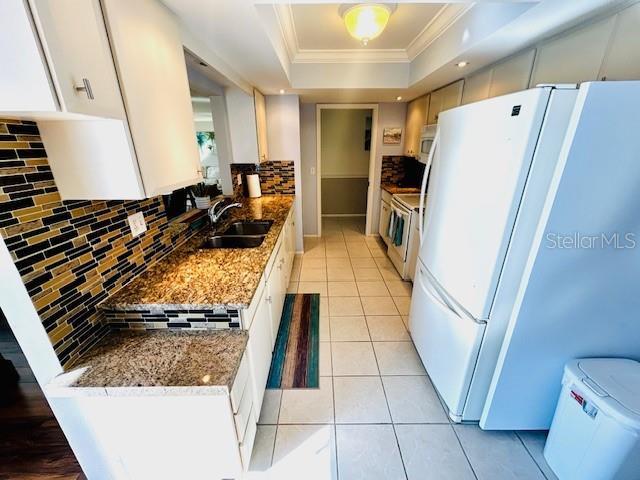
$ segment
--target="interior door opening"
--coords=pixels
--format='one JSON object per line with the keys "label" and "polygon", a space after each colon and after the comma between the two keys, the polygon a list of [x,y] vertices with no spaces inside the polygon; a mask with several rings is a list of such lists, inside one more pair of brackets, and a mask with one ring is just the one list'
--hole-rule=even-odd
{"label": "interior door opening", "polygon": [[371,233],[370,222],[372,203],[371,177],[375,159],[375,147],[377,112],[377,105],[318,105],[318,146],[317,165],[318,187],[318,231],[321,235],[323,223],[348,222],[364,234]]}

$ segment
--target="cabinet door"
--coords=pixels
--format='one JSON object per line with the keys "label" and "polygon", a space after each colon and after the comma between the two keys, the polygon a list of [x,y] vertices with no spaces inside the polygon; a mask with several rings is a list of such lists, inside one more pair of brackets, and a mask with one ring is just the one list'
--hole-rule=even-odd
{"label": "cabinet door", "polygon": [[[532,49],[524,53],[514,57],[494,67],[489,93],[489,97],[493,97],[502,95],[527,89],[536,51]],[[467,86],[465,83],[465,91]]]}
{"label": "cabinet door", "polygon": [[292,208],[290,215],[291,215],[290,219],[288,232],[289,260],[289,264],[287,267],[287,276],[290,281],[290,278],[296,251],[296,239],[295,208]]}
{"label": "cabinet door", "polygon": [[390,215],[390,207],[388,203],[381,201],[380,213],[379,224],[379,233],[381,237],[387,245],[389,242],[388,231]]}
{"label": "cabinet door", "polygon": [[262,162],[268,160],[267,128],[266,115],[266,105],[264,96],[258,90],[254,90],[254,98],[256,122],[257,137],[259,161]]}
{"label": "cabinet door", "polygon": [[260,417],[259,416],[271,362],[272,348],[270,314],[270,306],[267,300],[266,288],[258,303],[251,326],[249,330],[249,339],[247,345],[247,352],[251,373],[250,378],[252,382],[254,399],[254,404],[256,411],[256,418]]}
{"label": "cabinet door", "polygon": [[489,69],[482,72],[475,73],[465,79],[462,102],[463,105],[486,99],[488,98],[491,84],[491,80],[493,69]]}
{"label": "cabinet door", "polygon": [[438,115],[442,109],[443,93],[442,89],[431,92],[427,120],[428,125],[436,124],[438,120]]}
{"label": "cabinet door", "polygon": [[640,32],[640,3],[632,6],[620,12],[618,15],[617,23],[611,45],[599,77],[608,80],[635,80],[640,79]]}
{"label": "cabinet door", "polygon": [[270,309],[271,333],[272,337],[271,348],[273,349],[276,339],[280,323],[286,292],[286,277],[284,271],[284,267],[286,260],[286,244],[283,242],[277,255],[267,282],[268,298]]}
{"label": "cabinet door", "polygon": [[442,89],[442,97],[441,108],[440,112],[459,106],[461,104],[464,80],[460,80]]}
{"label": "cabinet door", "polygon": [[[125,112],[120,89],[99,0],[32,0],[34,19],[43,39],[43,47],[50,59],[49,65],[54,81],[59,91],[62,110],[74,113],[120,119],[125,119]],[[134,5],[138,2],[127,2],[127,6]],[[78,91],[79,87],[89,87]]]}
{"label": "cabinet door", "polygon": [[532,87],[542,83],[575,83],[596,80],[602,63],[614,22],[615,18],[611,17],[597,23],[592,24],[546,43],[539,47],[530,85]]}
{"label": "cabinet door", "polygon": [[147,196],[150,197],[200,182],[202,178],[200,160],[196,141],[192,107],[181,36],[177,21],[171,12],[157,0],[103,0],[106,18],[126,104],[131,132]]}
{"label": "cabinet door", "polygon": [[2,28],[0,28],[0,45],[5,45],[0,50],[0,63],[2,70],[0,77],[0,106],[3,112],[46,111],[55,112],[58,108],[55,93],[50,83],[48,67],[39,47],[38,37],[32,22],[31,16],[23,0],[3,0],[0,4],[0,16]]}
{"label": "cabinet door", "polygon": [[422,96],[408,103],[407,108],[407,114],[405,128],[404,151],[407,156],[417,157],[419,154],[419,149],[421,130],[426,121],[429,96]]}

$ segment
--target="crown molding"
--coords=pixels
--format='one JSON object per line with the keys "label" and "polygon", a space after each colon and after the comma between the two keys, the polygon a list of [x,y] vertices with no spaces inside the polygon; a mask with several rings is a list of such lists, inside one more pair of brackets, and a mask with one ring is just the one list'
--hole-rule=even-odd
{"label": "crown molding", "polygon": [[314,49],[312,50],[299,50],[294,58],[293,63],[409,63],[409,59],[404,49],[331,49],[318,50]]}
{"label": "crown molding", "polygon": [[444,5],[425,27],[410,43],[406,50],[407,55],[410,61],[414,59],[433,43],[436,40],[457,20],[474,6],[474,2],[467,4],[450,4]]}
{"label": "crown molding", "polygon": [[280,29],[290,62],[293,63],[299,50],[292,9],[290,4],[274,4],[273,6]]}

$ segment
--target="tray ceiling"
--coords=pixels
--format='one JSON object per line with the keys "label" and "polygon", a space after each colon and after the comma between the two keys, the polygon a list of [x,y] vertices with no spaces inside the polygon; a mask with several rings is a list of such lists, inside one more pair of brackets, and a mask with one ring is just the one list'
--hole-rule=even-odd
{"label": "tray ceiling", "polygon": [[298,48],[304,50],[377,49],[401,49],[406,50],[421,32],[429,25],[442,9],[443,4],[399,4],[391,16],[384,32],[377,38],[370,41],[367,48],[348,34],[343,21],[339,13],[340,4],[304,4],[304,5],[289,5]]}

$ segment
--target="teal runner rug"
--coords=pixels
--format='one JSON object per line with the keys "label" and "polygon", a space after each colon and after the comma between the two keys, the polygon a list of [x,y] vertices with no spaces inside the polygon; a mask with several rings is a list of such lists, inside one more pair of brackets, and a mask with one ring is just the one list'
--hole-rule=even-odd
{"label": "teal runner rug", "polygon": [[320,294],[286,294],[284,306],[267,383],[267,389],[319,388],[319,314]]}

